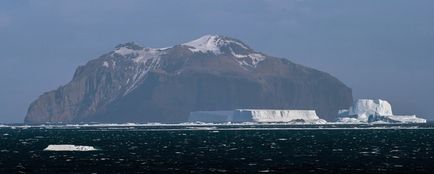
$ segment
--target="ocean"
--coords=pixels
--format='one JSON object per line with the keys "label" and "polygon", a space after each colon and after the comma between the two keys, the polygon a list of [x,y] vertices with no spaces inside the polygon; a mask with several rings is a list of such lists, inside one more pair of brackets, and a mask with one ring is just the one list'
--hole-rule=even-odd
{"label": "ocean", "polygon": [[[337,124],[315,125],[257,124],[189,124],[167,125],[160,124],[80,125],[45,125],[37,126],[15,125],[6,125],[0,126],[0,173],[186,173],[417,173],[432,173],[434,169],[434,124],[429,124],[383,125],[341,125]],[[60,144],[90,146],[94,147],[96,151],[46,151],[47,146]]]}

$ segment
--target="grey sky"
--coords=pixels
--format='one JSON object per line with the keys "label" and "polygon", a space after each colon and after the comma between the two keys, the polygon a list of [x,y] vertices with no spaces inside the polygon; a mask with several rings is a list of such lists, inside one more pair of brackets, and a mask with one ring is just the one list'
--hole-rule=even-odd
{"label": "grey sky", "polygon": [[257,50],[274,56],[289,58],[295,62],[327,72],[337,77],[353,89],[355,98],[380,98],[389,100],[393,104],[395,113],[404,114],[417,114],[434,120],[434,1],[430,0],[285,0],[220,0],[216,1],[196,0],[156,0],[152,1],[132,0],[46,0],[42,1],[30,0],[0,0],[0,122],[21,122],[29,104],[45,91],[54,89],[70,80],[76,67],[112,49],[118,44],[133,41],[148,47],[164,47],[185,42],[206,34],[220,34],[238,38]]}

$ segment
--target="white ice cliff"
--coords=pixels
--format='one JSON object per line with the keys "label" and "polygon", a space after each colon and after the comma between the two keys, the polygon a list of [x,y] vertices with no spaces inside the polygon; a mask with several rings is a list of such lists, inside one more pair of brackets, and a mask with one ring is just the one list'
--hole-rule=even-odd
{"label": "white ice cliff", "polygon": [[319,118],[314,110],[277,110],[255,109],[238,109],[233,111],[199,111],[190,113],[189,121],[192,122],[256,122],[260,123],[273,122],[292,122],[299,123],[297,122],[306,123],[314,123],[318,124],[322,123],[326,123],[326,121]]}
{"label": "white ice cliff", "polygon": [[347,110],[341,110],[338,114],[342,117],[337,121],[345,123],[404,123],[426,123],[426,119],[416,117],[415,115],[404,115],[406,116],[398,115],[393,115],[392,108],[391,104],[387,101],[379,99],[379,100],[361,99],[354,102],[354,105]]}
{"label": "white ice cliff", "polygon": [[66,144],[62,144],[64,145],[50,145],[43,150],[46,151],[94,151],[99,150],[91,146],[82,146]]}

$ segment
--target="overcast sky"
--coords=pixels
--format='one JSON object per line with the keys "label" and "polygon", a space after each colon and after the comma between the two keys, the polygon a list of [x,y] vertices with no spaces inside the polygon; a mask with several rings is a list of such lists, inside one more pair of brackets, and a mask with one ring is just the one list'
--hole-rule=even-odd
{"label": "overcast sky", "polygon": [[118,44],[133,41],[147,47],[164,47],[189,41],[206,34],[220,34],[240,39],[256,50],[278,57],[288,58],[295,62],[327,72],[335,76],[353,89],[354,98],[379,98],[388,100],[392,103],[395,114],[417,114],[430,119],[434,118],[434,0],[246,0],[216,0],[212,1],[200,0],[157,0],[153,1],[133,0],[46,0],[42,1],[30,0],[1,0],[0,5],[0,122],[22,122],[29,104],[44,92],[54,89],[70,81],[76,67],[111,50]]}

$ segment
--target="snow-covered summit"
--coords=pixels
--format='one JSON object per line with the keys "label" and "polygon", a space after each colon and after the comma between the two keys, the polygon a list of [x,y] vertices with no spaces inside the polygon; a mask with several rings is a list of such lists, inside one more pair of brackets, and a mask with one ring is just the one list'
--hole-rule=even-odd
{"label": "snow-covered summit", "polygon": [[[203,36],[199,38],[179,45],[188,47],[192,52],[212,53],[217,54],[221,54],[232,51],[237,53],[240,52],[255,52],[251,48],[242,42],[236,39],[220,35],[212,35],[208,34]],[[135,51],[147,51],[151,50],[162,51],[175,47],[173,46],[165,48],[145,48],[141,46],[134,42],[126,42],[128,43],[120,44],[115,47],[115,52],[119,53],[120,52],[125,54],[129,54]]]}
{"label": "snow-covered summit", "polygon": [[[124,83],[118,88],[127,89],[125,95],[136,89],[148,72],[155,70],[161,71],[160,68],[168,65],[168,59],[163,60],[163,57],[169,58],[174,58],[169,61],[176,60],[178,56],[176,49],[180,48],[191,51],[193,54],[200,53],[206,53],[200,57],[209,57],[233,59],[237,63],[245,69],[245,67],[256,67],[258,63],[264,60],[266,56],[251,49],[245,44],[238,40],[224,36],[214,35],[206,35],[194,40],[183,44],[162,48],[152,48],[140,46],[139,44],[132,42],[121,44],[115,47],[113,51],[99,63],[104,68],[114,70],[126,65],[129,67],[124,67],[124,71],[129,74],[130,77],[126,78]],[[164,65],[160,64],[165,61]],[[181,67],[179,71],[183,71]]]}
{"label": "snow-covered summit", "polygon": [[246,50],[250,50],[250,48],[246,45],[240,41],[224,36],[216,35],[215,35],[205,35],[195,40],[182,44],[180,44],[186,46],[190,47],[190,50],[194,52],[200,52],[204,53],[211,52],[215,54],[220,54],[224,52],[223,47],[228,46],[232,44],[241,47],[241,48]]}
{"label": "snow-covered summit", "polygon": [[239,40],[224,36],[218,35],[206,35],[194,40],[180,45],[187,46],[193,53],[212,53],[216,55],[220,55],[224,54],[233,56],[239,64],[245,66],[256,67],[259,62],[265,60],[266,56],[261,53],[256,52],[248,46]]}
{"label": "snow-covered summit", "polygon": [[[263,53],[256,52],[248,46],[239,40],[224,36],[218,35],[206,35],[199,38],[189,42],[181,44],[180,45],[185,47],[194,53],[202,53],[206,54],[210,53],[216,55],[224,55],[232,57],[237,62],[242,66],[255,67],[262,61],[267,57]],[[121,44],[115,47],[115,50],[113,51],[113,55],[115,54],[132,60],[137,63],[146,63],[150,60],[157,60],[164,54],[168,53],[169,49],[176,47],[174,46],[163,48],[146,48],[139,45],[133,42],[129,42],[127,43]],[[105,62],[102,66],[109,67]]]}

